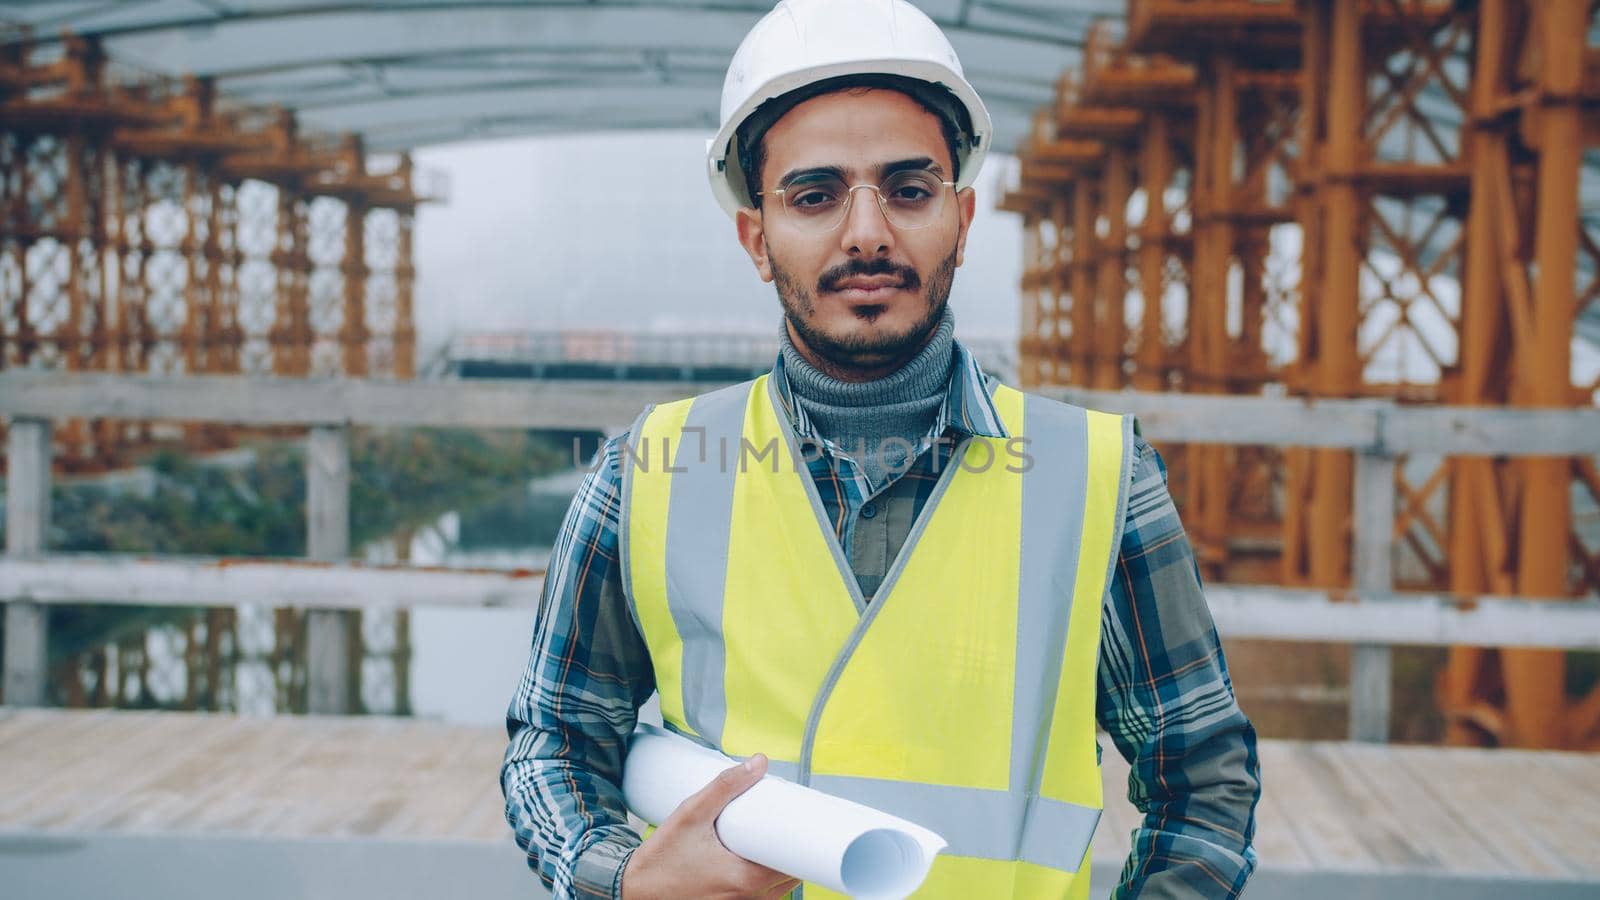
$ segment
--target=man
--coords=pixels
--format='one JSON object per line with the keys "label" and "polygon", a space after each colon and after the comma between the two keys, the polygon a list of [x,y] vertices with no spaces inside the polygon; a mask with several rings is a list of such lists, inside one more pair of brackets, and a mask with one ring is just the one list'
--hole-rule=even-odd
{"label": "man", "polygon": [[[507,817],[538,875],[561,897],[774,897],[799,887],[792,878],[737,857],[720,844],[712,826],[722,807],[768,771],[931,826],[948,841],[919,897],[1087,897],[1089,841],[1102,808],[1096,721],[1132,765],[1129,796],[1145,815],[1115,893],[1118,897],[1236,897],[1255,864],[1251,843],[1259,788],[1254,730],[1239,710],[1159,458],[1124,419],[1025,395],[986,376],[954,337],[947,300],[977,202],[971,186],[991,137],[989,119],[938,27],[903,0],[786,0],[751,31],[735,56],[723,90],[723,128],[708,152],[712,184],[761,278],[774,283],[783,309],[780,354],[768,376],[688,400],[647,408],[627,434],[607,441],[572,505],[551,556],[529,666],[508,712],[510,743],[502,771]],[[619,786],[637,710],[657,690],[667,727],[744,760],[692,797],[644,841],[628,826]]]}

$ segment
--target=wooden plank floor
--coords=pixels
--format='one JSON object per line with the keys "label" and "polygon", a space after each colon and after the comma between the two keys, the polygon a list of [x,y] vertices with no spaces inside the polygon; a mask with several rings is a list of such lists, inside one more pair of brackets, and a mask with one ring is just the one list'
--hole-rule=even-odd
{"label": "wooden plank floor", "polygon": [[[500,730],[411,719],[296,717],[256,718],[200,714],[0,709],[0,835],[148,835],[171,834],[299,839],[335,838],[478,842],[511,847],[496,776],[505,741]],[[1555,879],[1600,884],[1600,755],[1542,752],[1262,741],[1264,795],[1258,811],[1257,850],[1263,872],[1434,873],[1456,877]],[[1097,869],[1120,865],[1140,817],[1126,800],[1126,766],[1109,745],[1104,755],[1107,809],[1093,847]]]}

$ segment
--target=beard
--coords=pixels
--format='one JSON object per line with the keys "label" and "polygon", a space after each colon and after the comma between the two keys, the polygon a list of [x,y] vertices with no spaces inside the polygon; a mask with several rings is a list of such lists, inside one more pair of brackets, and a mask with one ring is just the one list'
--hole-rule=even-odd
{"label": "beard", "polygon": [[[844,369],[879,367],[897,359],[908,359],[921,349],[944,315],[956,266],[956,251],[954,247],[927,279],[922,315],[907,328],[898,333],[833,335],[823,331],[815,321],[817,293],[830,291],[845,279],[856,276],[899,275],[905,290],[914,291],[923,281],[914,269],[882,259],[867,261],[854,260],[828,270],[820,276],[815,288],[808,288],[778,263],[775,257],[769,257],[776,289],[787,320],[808,348],[834,366]],[[882,312],[863,316],[870,323]]]}

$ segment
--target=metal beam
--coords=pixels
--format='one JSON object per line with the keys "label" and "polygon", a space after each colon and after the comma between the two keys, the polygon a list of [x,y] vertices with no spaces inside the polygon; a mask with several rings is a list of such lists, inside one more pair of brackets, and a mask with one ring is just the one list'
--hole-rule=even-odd
{"label": "metal beam", "polygon": [[599,122],[611,117],[636,118],[656,112],[716,112],[718,92],[705,86],[664,85],[548,86],[525,87],[521,85],[490,89],[365,99],[347,103],[314,107],[304,110],[299,118],[306,126],[344,131],[375,132],[387,126],[511,116],[527,121],[537,121],[544,117],[573,118],[580,117]]}
{"label": "metal beam", "polygon": [[586,120],[578,116],[535,120],[513,117],[394,125],[364,133],[364,147],[373,152],[395,151],[467,141],[620,131],[657,130],[697,130],[710,134],[717,126],[707,113],[684,112],[657,116],[615,117],[599,122]]}
{"label": "metal beam", "polygon": [[[492,114],[481,117],[456,117],[450,115],[451,103],[440,98],[407,109],[433,109],[433,115],[416,114],[362,128],[362,139],[370,151],[388,151],[477,139],[543,135],[570,135],[600,131],[657,130],[664,128],[689,128],[707,133],[717,130],[717,106],[687,106],[679,108],[649,104],[592,111],[578,107],[542,115]],[[1026,118],[1000,110],[990,110],[997,135],[1020,135],[1026,131]],[[301,119],[317,127],[341,131],[341,121],[317,111]],[[997,141],[996,151],[1008,152],[1011,148]]]}
{"label": "metal beam", "polygon": [[293,605],[316,610],[384,610],[420,607],[536,607],[543,584],[543,570],[485,570],[241,558],[146,557],[82,554],[65,554],[33,558],[0,558],[0,599],[41,604],[111,603],[138,606]]}
{"label": "metal beam", "polygon": [[[604,428],[631,421],[645,403],[678,400],[722,385],[696,383],[541,381],[404,382],[357,379],[243,378],[232,376],[147,376],[12,370],[0,374],[0,415],[56,419],[137,419],[248,424],[522,428]],[[1330,447],[1396,455],[1413,452],[1521,457],[1600,455],[1600,409],[1497,409],[1477,407],[1407,407],[1380,400],[1301,400],[1241,396],[1099,391],[1049,387],[1039,393],[1088,407],[1138,415],[1147,439],[1238,446]]]}
{"label": "metal beam", "polygon": [[381,423],[427,427],[591,428],[601,430],[631,422],[645,403],[683,399],[724,385],[718,384],[639,382],[486,381],[470,383],[440,383],[324,378],[241,379],[224,376],[163,377],[10,371],[0,373],[0,415],[26,415],[22,409],[39,407],[38,417],[78,418],[73,408],[84,405],[115,411],[102,417],[157,420],[186,419],[240,424],[377,425]]}
{"label": "metal beam", "polygon": [[1455,645],[1535,647],[1574,650],[1600,650],[1600,600],[1576,600],[1561,603],[1511,598],[1476,598],[1466,602],[1445,595],[1351,592],[1326,592],[1281,588],[1214,584],[1205,587],[1206,599],[1220,634],[1228,638],[1387,645],[1448,646]]}
{"label": "metal beam", "polygon": [[667,85],[703,87],[715,98],[722,81],[722,70],[674,68],[668,72],[636,60],[633,66],[594,66],[575,64],[566,70],[548,62],[531,65],[511,63],[488,65],[465,72],[417,71],[403,61],[399,63],[355,63],[240,76],[223,80],[219,88],[230,97],[248,102],[270,100],[294,108],[297,112],[320,107],[402,97],[524,89],[567,89],[611,86],[647,90]]}
{"label": "metal beam", "polygon": [[[542,587],[544,572],[465,570],[241,559],[154,558],[82,554],[62,554],[33,559],[0,557],[0,600],[21,600],[41,604],[106,603],[143,606],[273,605],[291,601],[302,607],[340,610],[422,607],[535,607]],[[1226,638],[1433,646],[1460,644],[1600,650],[1600,600],[1557,603],[1502,597],[1461,599],[1443,595],[1380,591],[1332,592],[1213,583],[1204,590],[1219,632]]]}
{"label": "metal beam", "polygon": [[[760,10],[740,11],[727,8],[545,4],[529,7],[461,4],[445,8],[434,6],[346,9],[319,7],[298,14],[214,19],[185,27],[170,26],[131,32],[91,28],[106,35],[106,50],[112,55],[166,71],[213,75],[321,64],[346,59],[391,58],[465,51],[634,46],[717,50],[729,56],[760,15]],[[1022,32],[983,31],[955,26],[946,31],[967,67],[1013,74],[1023,81],[1059,70],[1078,42]]]}

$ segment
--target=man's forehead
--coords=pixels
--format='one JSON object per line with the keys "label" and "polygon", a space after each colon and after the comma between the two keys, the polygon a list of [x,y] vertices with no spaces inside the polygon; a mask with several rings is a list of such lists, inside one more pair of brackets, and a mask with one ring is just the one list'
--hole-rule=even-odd
{"label": "man's forehead", "polygon": [[937,148],[945,146],[944,131],[939,117],[906,94],[891,90],[854,88],[837,91],[807,99],[786,112],[766,132],[763,138],[769,158],[812,156],[822,152],[828,156],[859,158],[865,154],[886,159],[921,154],[938,157]]}

